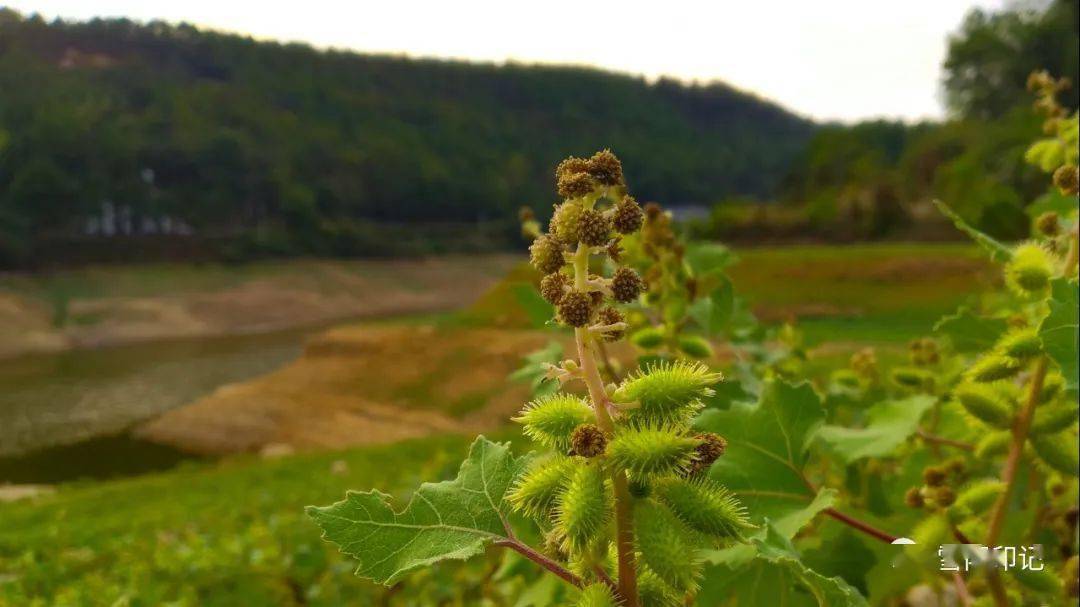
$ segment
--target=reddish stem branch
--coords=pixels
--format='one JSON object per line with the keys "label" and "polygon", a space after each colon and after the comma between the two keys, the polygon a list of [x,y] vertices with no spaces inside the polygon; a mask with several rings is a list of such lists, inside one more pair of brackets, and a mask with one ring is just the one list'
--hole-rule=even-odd
{"label": "reddish stem branch", "polygon": [[598,578],[614,592],[619,592],[616,584],[602,566],[597,565],[592,569]]}
{"label": "reddish stem branch", "polygon": [[580,577],[569,571],[555,561],[544,555],[538,552],[529,546],[516,539],[501,539],[494,542],[494,545],[508,548],[513,550],[551,572],[565,581],[579,588],[583,588],[584,584]]}
{"label": "reddish stem branch", "polygon": [[996,568],[992,568],[987,571],[987,581],[990,592],[995,604],[999,607],[1009,607],[1010,601],[999,573]]}
{"label": "reddish stem branch", "polygon": [[847,515],[833,508],[827,508],[824,513],[833,518],[886,543],[891,543],[898,538],[867,523]]}
{"label": "reddish stem branch", "polygon": [[[996,546],[1003,527],[1006,513],[1015,488],[1017,473],[1035,409],[1042,391],[1047,370],[1047,358],[1042,356],[1037,360],[1031,377],[1026,401],[1013,425],[1010,449],[1002,473],[1002,480],[1005,485],[1004,489],[994,504],[985,545]],[[1007,607],[1009,603],[1005,588],[995,567],[988,571],[987,581],[997,607]]]}
{"label": "reddish stem branch", "polygon": [[1037,361],[1029,383],[1029,390],[1025,404],[1021,410],[1012,428],[1012,441],[1002,474],[1002,480],[1005,485],[994,506],[985,543],[988,547],[996,545],[1000,535],[1009,503],[1013,493],[1018,469],[1034,412],[1042,391],[1047,369],[1047,359],[1043,355]]}
{"label": "reddish stem branch", "polygon": [[[864,533],[889,544],[899,538],[881,530],[865,522],[843,513],[831,507],[822,511],[827,515]],[[805,476],[800,473],[802,480],[811,493],[817,494],[818,490]]]}

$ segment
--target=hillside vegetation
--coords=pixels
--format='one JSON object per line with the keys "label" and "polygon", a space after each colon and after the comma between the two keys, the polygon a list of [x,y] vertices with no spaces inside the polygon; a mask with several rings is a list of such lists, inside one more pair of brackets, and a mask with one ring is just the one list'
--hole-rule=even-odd
{"label": "hillside vegetation", "polygon": [[[0,130],[9,132],[0,158],[0,263],[19,264],[92,255],[102,257],[120,244],[91,247],[85,233],[145,236],[144,241],[124,245],[139,254],[242,256],[267,253],[386,254],[410,247],[490,248],[513,237],[515,209],[528,204],[547,214],[552,201],[545,187],[555,162],[568,154],[610,145],[626,159],[640,197],[677,203],[706,202],[733,195],[768,195],[813,131],[812,123],[770,103],[720,83],[693,86],[580,68],[474,64],[367,55],[266,42],[179,25],[110,20],[81,23],[51,22],[0,11]],[[194,234],[206,248],[166,248],[158,244],[161,232]],[[418,222],[456,225],[421,239]]]}

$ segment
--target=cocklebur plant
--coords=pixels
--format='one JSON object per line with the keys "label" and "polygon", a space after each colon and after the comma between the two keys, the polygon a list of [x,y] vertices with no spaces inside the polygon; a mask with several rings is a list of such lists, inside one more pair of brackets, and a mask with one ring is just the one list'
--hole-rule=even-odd
{"label": "cocklebur plant", "polygon": [[[929,444],[960,449],[962,454],[924,467],[922,483],[909,488],[903,500],[910,507],[927,512],[914,537],[922,543],[979,543],[989,546],[1026,546],[1036,542],[1044,545],[1045,570],[1032,572],[1014,568],[1007,577],[998,569],[985,568],[969,577],[967,587],[978,603],[1003,607],[1017,600],[1032,602],[1076,598],[1075,566],[1067,565],[1077,552],[1076,524],[1078,460],[1077,349],[1077,192],[1072,177],[1076,170],[1076,120],[1066,116],[1053,97],[1060,84],[1043,74],[1035,74],[1030,83],[1040,96],[1035,106],[1047,116],[1044,132],[1053,136],[1033,144],[1027,159],[1053,175],[1054,186],[1065,201],[1052,214],[1042,213],[1034,219],[1034,239],[1009,247],[970,227],[943,207],[953,220],[1001,264],[1005,293],[995,298],[996,306],[981,317],[966,309],[938,324],[957,352],[944,367],[960,373],[915,366],[892,372],[924,390],[929,382],[938,384],[932,389],[963,413],[949,436],[922,435]],[[1031,517],[1026,533],[1009,520]]]}
{"label": "cocklebur plant", "polygon": [[[581,590],[578,605],[679,606],[693,598],[702,569],[701,551],[740,539],[751,528],[745,510],[724,487],[704,476],[706,469],[724,454],[726,443],[719,435],[692,430],[691,422],[721,376],[701,364],[685,361],[662,362],[637,371],[616,384],[604,385],[597,365],[598,344],[618,339],[627,327],[620,306],[638,300],[644,287],[636,271],[616,263],[607,277],[593,272],[593,260],[611,256],[622,236],[640,229],[643,212],[627,193],[619,160],[606,149],[588,159],[568,158],[556,170],[557,189],[564,200],[557,206],[547,233],[537,236],[530,247],[530,262],[544,274],[541,294],[555,307],[557,321],[573,329],[576,358],[549,367],[549,375],[563,387],[584,386],[584,394],[562,391],[535,398],[513,419],[544,452],[515,457],[507,446],[478,437],[455,480],[421,485],[405,508],[396,512],[386,495],[377,491],[350,492],[342,502],[308,511],[329,539],[360,562],[356,574],[390,585],[412,570],[445,560],[471,557],[490,545],[509,548]],[[529,546],[519,538],[513,523],[520,516],[532,522],[544,540],[542,547]]]}

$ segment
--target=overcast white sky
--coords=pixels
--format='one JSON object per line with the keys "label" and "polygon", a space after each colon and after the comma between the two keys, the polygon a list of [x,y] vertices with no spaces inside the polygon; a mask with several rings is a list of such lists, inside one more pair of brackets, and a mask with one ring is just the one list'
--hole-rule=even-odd
{"label": "overcast white sky", "polygon": [[139,20],[187,21],[197,25],[270,39],[307,42],[317,46],[433,57],[502,62],[508,60],[589,65],[653,77],[666,74],[687,80],[720,80],[777,101],[799,113],[821,119],[854,120],[879,116],[913,119],[943,115],[939,82],[947,35],[956,29],[971,7],[1000,8],[1005,0],[797,0],[779,1],[757,0],[699,2],[666,0],[648,2],[560,0],[525,2],[509,0],[394,0],[338,2],[323,0],[278,3],[217,0],[34,0],[8,3],[23,13],[40,12],[43,16],[84,19],[96,16],[124,16]]}

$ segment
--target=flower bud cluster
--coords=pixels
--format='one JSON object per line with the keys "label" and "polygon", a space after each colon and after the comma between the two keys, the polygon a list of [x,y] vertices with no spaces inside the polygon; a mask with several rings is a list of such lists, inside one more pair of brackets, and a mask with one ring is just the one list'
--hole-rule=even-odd
{"label": "flower bud cluster", "polygon": [[539,287],[542,297],[556,307],[558,322],[577,328],[596,326],[604,340],[617,340],[624,334],[625,320],[620,312],[606,303],[609,297],[613,303],[629,303],[638,299],[644,289],[643,281],[631,267],[618,266],[610,278],[587,275],[591,255],[607,256],[615,265],[619,263],[621,250],[619,243],[622,236],[637,232],[643,224],[644,213],[636,201],[625,193],[625,184],[621,163],[610,150],[604,150],[587,159],[571,157],[561,162],[555,172],[557,190],[566,200],[556,205],[547,233],[536,238],[530,248],[530,261],[544,276]]}
{"label": "flower bud cluster", "polygon": [[[934,465],[923,468],[923,486],[909,488],[904,497],[905,504],[911,508],[937,510],[949,508],[958,502],[957,488],[965,481],[967,473],[967,466],[962,458],[954,458],[940,465]],[[984,485],[971,485],[961,491],[961,498],[969,501],[971,491],[976,487],[984,487]],[[984,504],[987,508],[990,504]]]}
{"label": "flower bud cluster", "polygon": [[909,353],[912,364],[918,367],[922,367],[935,365],[941,360],[936,341],[931,338],[924,337],[912,341],[909,345]]}

